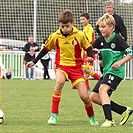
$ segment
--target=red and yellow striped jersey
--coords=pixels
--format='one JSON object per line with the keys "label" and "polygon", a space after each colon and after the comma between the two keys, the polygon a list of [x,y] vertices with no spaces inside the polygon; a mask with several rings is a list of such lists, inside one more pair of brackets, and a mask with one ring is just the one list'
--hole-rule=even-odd
{"label": "red and yellow striped jersey", "polygon": [[73,29],[71,33],[66,37],[65,36],[61,34],[61,32],[60,28],[54,33],[51,34],[48,39],[45,45],[44,44],[44,49],[48,50],[49,51],[55,48],[56,48],[56,52],[55,63],[56,65],[69,66],[78,66],[83,64],[83,60],[81,56],[82,47],[84,50],[88,50],[91,46],[87,40],[83,32],[79,30],[75,27],[73,25]]}

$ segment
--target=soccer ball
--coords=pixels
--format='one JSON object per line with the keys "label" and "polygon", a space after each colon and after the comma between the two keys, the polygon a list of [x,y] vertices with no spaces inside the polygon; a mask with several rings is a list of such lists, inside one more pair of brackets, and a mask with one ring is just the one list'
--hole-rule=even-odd
{"label": "soccer ball", "polygon": [[0,109],[0,124],[2,124],[4,122],[5,118],[4,112]]}

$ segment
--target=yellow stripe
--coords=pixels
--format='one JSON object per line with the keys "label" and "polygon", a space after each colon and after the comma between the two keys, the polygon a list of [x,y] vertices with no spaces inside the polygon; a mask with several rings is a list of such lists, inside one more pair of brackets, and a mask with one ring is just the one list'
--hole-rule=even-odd
{"label": "yellow stripe", "polygon": [[86,107],[90,107],[92,105],[92,101],[90,99],[89,105],[85,105]]}
{"label": "yellow stripe", "polygon": [[72,89],[76,89],[75,86],[77,84],[80,82],[84,81],[84,82],[86,81],[82,78],[81,78],[79,79],[78,79],[74,82],[72,84]]}
{"label": "yellow stripe", "polygon": [[62,96],[53,95],[53,97],[60,98]]}
{"label": "yellow stripe", "polygon": [[61,93],[59,92],[54,91],[53,96],[53,97],[60,98],[61,97]]}
{"label": "yellow stripe", "polygon": [[67,80],[70,81],[67,74],[64,70],[59,70],[61,69],[58,70],[57,68],[56,73],[61,72],[63,72],[65,75]]}
{"label": "yellow stripe", "polygon": [[96,72],[92,70],[90,73],[90,74],[92,77],[95,73]]}

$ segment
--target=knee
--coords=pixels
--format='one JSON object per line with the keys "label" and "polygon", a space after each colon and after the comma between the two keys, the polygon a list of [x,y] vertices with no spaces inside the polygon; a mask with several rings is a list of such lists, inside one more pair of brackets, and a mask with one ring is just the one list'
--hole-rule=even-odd
{"label": "knee", "polygon": [[86,95],[80,97],[82,101],[86,104],[86,103],[90,102],[90,100],[89,96],[84,96]]}
{"label": "knee", "polygon": [[65,81],[61,80],[57,80],[59,81],[56,81],[56,86],[59,86],[57,87],[62,88],[64,85]]}
{"label": "knee", "polygon": [[91,101],[93,102],[95,98],[92,93],[90,96]]}
{"label": "knee", "polygon": [[90,96],[90,98],[93,103],[98,103],[96,102],[100,99],[99,98],[98,94],[93,94],[93,92]]}

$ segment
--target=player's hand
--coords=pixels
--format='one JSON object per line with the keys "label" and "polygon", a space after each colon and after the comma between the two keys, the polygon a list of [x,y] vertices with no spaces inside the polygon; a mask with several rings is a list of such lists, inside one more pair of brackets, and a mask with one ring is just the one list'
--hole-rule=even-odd
{"label": "player's hand", "polygon": [[31,60],[31,62],[29,62],[26,64],[26,68],[29,68],[35,65],[34,64]]}
{"label": "player's hand", "polygon": [[96,54],[100,53],[100,50],[96,48],[94,48],[93,51],[94,54]]}
{"label": "player's hand", "polygon": [[88,62],[93,62],[95,60],[91,57],[87,57],[86,60]]}
{"label": "player's hand", "polygon": [[111,67],[113,68],[111,69],[116,69],[120,67],[122,65],[118,62],[115,62]]}

